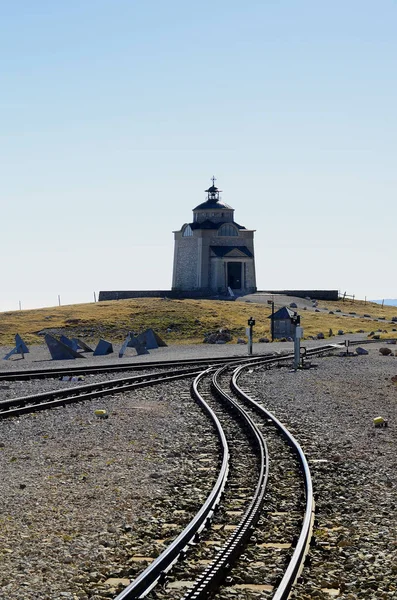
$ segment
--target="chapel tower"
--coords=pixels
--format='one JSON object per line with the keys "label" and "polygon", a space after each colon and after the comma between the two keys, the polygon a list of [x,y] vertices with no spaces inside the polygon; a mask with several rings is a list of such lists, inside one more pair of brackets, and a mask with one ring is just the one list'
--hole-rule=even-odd
{"label": "chapel tower", "polygon": [[234,209],[222,201],[220,195],[221,191],[215,185],[215,178],[212,177],[212,186],[205,190],[207,194],[206,201],[193,208],[193,222],[184,224],[180,230],[173,232],[175,240],[173,278],[172,289],[177,291],[194,293],[203,297],[208,296],[228,294],[229,287],[235,295],[242,295],[256,292],[256,284],[254,254],[254,230],[249,230],[234,221]]}

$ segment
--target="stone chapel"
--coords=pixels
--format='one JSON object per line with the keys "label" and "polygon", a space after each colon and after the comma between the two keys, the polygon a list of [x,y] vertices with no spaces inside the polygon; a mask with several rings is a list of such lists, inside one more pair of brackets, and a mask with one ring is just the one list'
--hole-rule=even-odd
{"label": "stone chapel", "polygon": [[172,291],[189,292],[202,297],[218,295],[230,295],[230,290],[236,295],[242,295],[256,292],[256,283],[254,253],[254,230],[248,229],[234,221],[234,209],[222,201],[219,190],[215,185],[215,178],[212,177],[212,186],[205,190],[207,194],[206,201],[193,208],[193,222],[185,223],[180,230],[173,232],[175,241]]}

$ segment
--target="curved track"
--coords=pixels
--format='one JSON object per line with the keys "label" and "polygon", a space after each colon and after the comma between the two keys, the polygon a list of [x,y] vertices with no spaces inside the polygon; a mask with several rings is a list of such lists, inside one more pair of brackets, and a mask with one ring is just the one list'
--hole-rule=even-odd
{"label": "curved track", "polygon": [[[235,525],[234,530],[205,570],[198,577],[193,586],[184,596],[184,600],[197,600],[209,597],[224,579],[243,549],[261,515],[268,476],[269,460],[263,435],[246,410],[233,399],[230,394],[225,392],[219,382],[219,377],[226,367],[217,370],[212,381],[212,388],[215,394],[233,413],[249,432],[248,436],[259,460],[258,473],[255,490],[250,496],[251,500],[239,523]],[[242,369],[261,364],[271,366],[281,362],[291,361],[292,355],[276,358],[256,359],[245,365],[239,366],[233,374],[232,390],[251,407],[256,408],[267,422],[270,420],[292,449],[300,464],[306,498],[301,527],[296,545],[279,584],[275,589],[273,599],[282,600],[288,598],[292,586],[302,567],[309,541],[314,510],[313,492],[309,469],[301,448],[293,437],[278,420],[252,400],[238,387],[237,380]],[[133,582],[123,592],[117,596],[117,600],[130,600],[146,596],[157,582],[164,582],[166,574],[179,558],[187,558],[184,562],[188,562],[187,549],[198,542],[195,518],[179,536],[177,547],[174,543],[167,549]],[[216,485],[205,503],[208,511],[206,518],[207,528],[214,514],[214,506],[209,500],[214,498],[215,488],[219,489],[219,478],[225,476],[225,462],[230,463],[230,456],[225,459],[225,447],[221,468]],[[207,411],[211,410],[199,390],[199,383],[208,372],[204,372],[197,377],[192,387],[192,395]],[[308,355],[324,354],[335,348],[327,345],[317,349],[309,351]],[[169,594],[162,588],[162,597],[176,597],[174,587],[169,590]],[[178,574],[178,579],[189,579],[189,575]],[[181,570],[192,572],[192,568],[188,565]],[[219,496],[214,504],[219,505]],[[182,548],[181,539],[185,544]]]}
{"label": "curved track", "polygon": [[[266,498],[266,486],[269,476],[269,460],[264,433],[269,424],[285,439],[299,463],[302,476],[305,499],[301,530],[289,561],[276,585],[272,581],[273,599],[285,600],[302,566],[309,539],[314,508],[311,479],[306,460],[297,442],[278,420],[245,393],[238,385],[238,379],[243,369],[262,365],[269,368],[278,364],[291,362],[293,356],[289,354],[282,356],[268,356],[243,358],[219,361],[227,364],[216,370],[213,365],[203,371],[197,360],[192,367],[187,367],[190,361],[173,361],[171,371],[141,375],[92,384],[7,400],[0,403],[0,418],[41,410],[163,382],[196,376],[192,387],[192,397],[206,413],[218,438],[220,451],[220,467],[215,484],[202,507],[188,525],[150,566],[118,596],[116,600],[129,600],[146,596],[157,583],[164,583],[170,570],[180,558],[185,557],[187,550],[199,545],[200,539],[220,512],[223,518],[233,511],[221,508],[225,495],[229,504],[236,501],[227,496],[229,489],[237,489],[239,495],[243,485],[241,471],[249,472],[246,495],[238,500],[244,508],[241,520],[228,527],[233,531],[211,558],[207,567],[201,573],[193,572],[197,580],[183,598],[187,600],[198,600],[212,595],[230,571],[233,579],[233,565],[244,550],[258,522],[262,517],[262,508]],[[325,345],[308,351],[306,355],[311,356],[328,353],[334,349],[335,345]],[[231,391],[225,389],[225,378],[230,379],[227,371],[232,368]],[[54,377],[54,371],[47,375],[42,372],[39,376]],[[255,422],[259,415],[262,422],[260,426]],[[242,459],[243,450],[251,453]],[[170,598],[176,598],[171,588]],[[188,562],[186,571],[192,572]],[[298,498],[296,507],[303,503]],[[150,366],[146,362],[141,368],[146,368]],[[208,382],[210,375],[212,380],[209,389]],[[122,365],[130,370],[132,365]],[[233,457],[229,450],[233,446]],[[185,577],[179,573],[177,579]],[[237,421],[239,430],[235,430]],[[237,477],[234,484],[232,477]]]}
{"label": "curved track", "polygon": [[[246,357],[232,356],[232,357],[200,359],[194,359],[159,361],[132,362],[113,365],[111,364],[90,365],[84,366],[79,365],[59,368],[57,367],[49,369],[11,370],[0,373],[0,381],[12,381],[36,379],[57,378],[57,377],[118,372],[125,372],[146,370],[155,368],[160,369],[180,368],[184,366],[197,366],[205,367],[211,365],[223,364],[236,361],[243,362],[251,359],[254,357]],[[265,356],[273,356],[276,354],[271,353]]]}

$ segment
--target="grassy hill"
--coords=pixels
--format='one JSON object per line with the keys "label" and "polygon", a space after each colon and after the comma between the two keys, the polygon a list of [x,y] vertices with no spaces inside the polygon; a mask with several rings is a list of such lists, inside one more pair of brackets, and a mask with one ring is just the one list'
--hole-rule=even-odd
{"label": "grassy hill", "polygon": [[[266,304],[204,300],[174,300],[155,298],[144,298],[140,299],[112,301],[0,313],[0,345],[13,345],[15,333],[19,333],[27,343],[42,343],[42,337],[38,335],[41,330],[52,330],[56,333],[62,332],[68,336],[80,336],[87,340],[96,341],[101,337],[114,341],[121,341],[130,330],[139,332],[151,326],[168,344],[201,343],[206,332],[227,328],[231,331],[235,342],[237,337],[244,336],[248,318],[252,316],[256,321],[254,332],[254,341],[263,336],[270,337],[270,306]],[[305,337],[315,336],[322,331],[327,338],[330,328],[336,334],[340,328],[345,332],[357,333],[360,329],[368,333],[380,329],[388,331],[380,337],[393,337],[397,335],[392,329],[397,327],[397,323],[384,323],[366,318],[356,318],[352,315],[329,314],[329,311],[341,310],[345,313],[354,312],[358,315],[368,314],[374,318],[383,317],[390,320],[397,312],[395,307],[386,306],[382,307],[374,303],[347,300],[343,302],[319,302],[320,312],[299,310]]]}

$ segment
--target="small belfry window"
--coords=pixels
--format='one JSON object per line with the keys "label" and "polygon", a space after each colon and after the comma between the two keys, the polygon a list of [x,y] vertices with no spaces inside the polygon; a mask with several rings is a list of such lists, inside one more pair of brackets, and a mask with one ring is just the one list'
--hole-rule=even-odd
{"label": "small belfry window", "polygon": [[233,225],[229,224],[225,224],[220,227],[218,234],[220,236],[238,236],[238,232],[236,228]]}
{"label": "small belfry window", "polygon": [[193,236],[193,232],[190,226],[191,225],[187,225],[184,229],[182,235],[182,237],[188,237]]}

